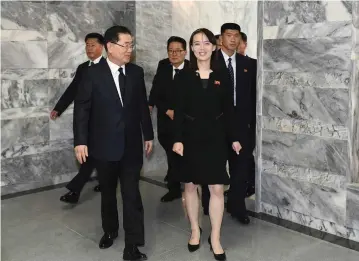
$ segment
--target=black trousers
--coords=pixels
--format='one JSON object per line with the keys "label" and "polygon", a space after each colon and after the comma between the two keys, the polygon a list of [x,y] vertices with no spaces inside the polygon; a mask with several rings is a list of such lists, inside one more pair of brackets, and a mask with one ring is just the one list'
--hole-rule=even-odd
{"label": "black trousers", "polygon": [[94,160],[90,157],[88,157],[85,163],[81,164],[78,174],[66,185],[66,188],[72,192],[81,193],[82,190],[87,181],[88,182],[95,167]]}
{"label": "black trousers", "polygon": [[121,192],[123,204],[123,228],[125,232],[125,245],[140,245],[144,244],[144,212],[139,187],[140,172],[142,166],[137,164],[128,164],[124,155],[123,160],[114,162],[96,160],[96,168],[98,172],[98,177],[101,188],[101,208],[102,226],[105,233],[117,232],[119,228],[118,212],[117,207],[117,189],[118,179],[120,180]]}
{"label": "black trousers", "polygon": [[230,189],[228,193],[227,206],[227,211],[237,216],[241,216],[246,215],[247,212],[245,203],[246,191],[248,176],[249,163],[249,159],[251,155],[250,153],[244,150],[240,151],[238,156],[232,149],[230,152],[229,161],[230,183]]}
{"label": "black trousers", "polygon": [[181,191],[181,186],[180,182],[174,182],[171,177],[174,169],[174,152],[172,151],[173,145],[173,140],[170,135],[166,134],[159,134],[158,138],[161,145],[165,151],[167,159],[168,168],[167,173],[167,181],[168,179],[167,186],[169,192],[173,192],[176,193]]}

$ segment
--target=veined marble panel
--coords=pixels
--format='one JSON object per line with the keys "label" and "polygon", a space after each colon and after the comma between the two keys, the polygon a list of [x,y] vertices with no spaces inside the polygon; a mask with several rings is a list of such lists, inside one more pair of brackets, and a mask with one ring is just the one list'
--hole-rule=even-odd
{"label": "veined marble panel", "polygon": [[12,68],[47,68],[48,66],[47,43],[44,41],[29,41],[27,42],[2,42],[1,47],[1,57],[2,67],[7,69]]}
{"label": "veined marble panel", "polygon": [[300,88],[283,88],[275,86],[265,86],[263,94],[263,115],[267,116],[301,120],[313,120],[338,125],[346,125],[348,121],[349,105],[348,107],[349,97],[349,90],[345,89]]}
{"label": "veined marble panel", "polygon": [[269,85],[282,86],[293,88],[297,87],[308,88],[333,88],[337,89],[342,88],[349,89],[351,86],[351,71],[325,72],[275,72],[265,71],[263,80],[265,85]]}
{"label": "veined marble panel", "polygon": [[354,1],[352,2],[353,8],[353,19],[352,19],[354,27],[357,28],[359,28],[359,3],[358,1]]}
{"label": "veined marble panel", "polygon": [[272,117],[262,116],[263,128],[265,129],[283,132],[288,132],[298,134],[305,134],[310,135],[327,138],[332,138],[344,140],[348,140],[349,136],[348,129],[346,126],[341,125],[325,124],[317,121],[303,120],[287,119]]}
{"label": "veined marble panel", "polygon": [[45,32],[32,31],[22,30],[1,30],[1,40],[2,42],[9,41],[46,41],[47,37],[47,33]]}
{"label": "veined marble panel", "polygon": [[340,224],[344,224],[345,216],[345,207],[346,203],[345,198],[345,190],[341,189],[338,190],[310,183],[297,181],[293,179],[283,177],[263,172],[262,175],[262,186],[261,184],[262,201],[269,204],[294,211],[321,219],[334,222]]}
{"label": "veined marble panel", "polygon": [[1,71],[1,78],[4,80],[16,80],[14,81],[21,80],[33,80],[48,79],[49,77],[49,70],[47,69],[8,69],[3,67]]}
{"label": "veined marble panel", "polygon": [[331,37],[351,37],[352,33],[352,25],[351,21],[345,21],[341,22],[329,22],[306,24],[296,24],[276,26],[268,26],[264,27],[264,39],[279,39],[302,38],[308,38]]}
{"label": "veined marble panel", "polygon": [[48,91],[50,87],[55,87],[58,80],[44,80],[22,80],[24,81],[4,80],[2,82],[2,103],[1,105],[2,109],[12,108],[25,107],[48,106]]}
{"label": "veined marble panel", "polygon": [[292,221],[292,217],[293,211],[283,208],[276,206],[271,205],[264,202],[262,202],[261,205],[262,212],[272,216],[274,216],[285,220]]}
{"label": "veined marble panel", "polygon": [[73,114],[64,114],[59,117],[55,120],[51,120],[50,123],[50,140],[52,141],[54,140],[73,139]]}
{"label": "veined marble panel", "polygon": [[286,165],[287,164],[278,163],[266,160],[262,160],[262,171],[266,173],[270,173],[271,174],[280,176],[284,178],[290,178],[302,182],[306,182],[335,189],[340,190],[346,189],[347,179],[345,176],[341,176],[328,172],[323,172],[308,168],[304,168]]}
{"label": "veined marble panel", "polygon": [[290,24],[313,23],[318,23],[328,21],[351,21],[352,18],[351,13],[351,5],[349,5],[344,1],[265,1],[264,6],[264,21],[265,25],[275,25]]}
{"label": "veined marble panel", "polygon": [[327,72],[350,71],[351,67],[351,63],[350,59],[351,55],[351,37],[332,38],[326,37],[324,38],[298,39],[286,39],[264,40],[263,43],[263,53],[264,70],[267,71],[303,72]]}
{"label": "veined marble panel", "polygon": [[262,132],[262,159],[297,167],[308,168],[340,175],[345,176],[348,174],[349,168],[348,145],[348,141],[332,139],[328,139],[305,135],[280,132],[263,129]]}
{"label": "veined marble panel", "polygon": [[48,117],[50,112],[49,106],[45,105],[47,106],[35,107],[19,108],[3,109],[1,112],[1,120],[9,120],[16,119],[29,118]]}
{"label": "veined marble panel", "polygon": [[67,149],[73,149],[74,145],[72,139],[68,140],[62,139],[63,140],[48,141],[40,143],[32,144],[21,144],[12,146],[9,148],[2,150],[1,158],[3,159],[8,158],[12,158],[30,155],[39,154],[56,151]]}
{"label": "veined marble panel", "polygon": [[48,44],[49,68],[59,68],[61,69],[76,68],[82,63],[87,60],[88,60],[85,51],[85,44],[83,41],[79,42],[71,42],[67,43],[56,41],[50,41]]}
{"label": "veined marble panel", "polygon": [[38,118],[28,118],[22,119],[2,120],[1,123],[1,145],[2,153],[8,149],[12,150],[12,147],[15,146],[33,144],[41,143],[49,141],[49,117],[40,117]]}
{"label": "veined marble panel", "polygon": [[359,231],[359,183],[355,184],[353,184],[347,187],[347,206],[346,225],[351,228],[358,229]]}
{"label": "veined marble panel", "polygon": [[1,162],[2,171],[1,176],[3,181],[4,179],[9,184],[26,184],[38,181],[41,185],[41,182],[48,177],[54,177],[65,174],[69,174],[77,171],[78,167],[73,149],[67,149],[59,151],[55,151],[47,153],[4,159]]}
{"label": "veined marble panel", "polygon": [[47,28],[46,19],[46,1],[33,1],[29,2],[19,1],[1,1],[1,30],[33,30],[42,32],[46,32]]}
{"label": "veined marble panel", "polygon": [[74,1],[70,2],[64,1],[53,1],[47,4],[47,20],[48,30],[54,32],[51,37],[56,37],[67,42],[83,42],[85,35],[91,32],[95,32],[104,33],[105,30],[115,24],[122,24],[124,21],[129,28],[134,30],[134,11],[135,6],[134,2],[120,1]]}
{"label": "veined marble panel", "polygon": [[59,80],[53,80],[53,85],[49,87],[48,97],[49,101],[49,103],[48,105],[52,108],[55,106],[59,99],[65,91],[70,84],[72,80],[73,79],[61,79]]}

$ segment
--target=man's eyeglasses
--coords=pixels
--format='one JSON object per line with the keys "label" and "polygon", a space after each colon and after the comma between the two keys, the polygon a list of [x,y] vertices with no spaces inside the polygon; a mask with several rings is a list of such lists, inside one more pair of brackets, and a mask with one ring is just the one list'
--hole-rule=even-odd
{"label": "man's eyeglasses", "polygon": [[135,50],[135,45],[134,44],[126,45],[122,45],[115,42],[110,42],[121,47],[126,48],[126,50],[130,49]]}
{"label": "man's eyeglasses", "polygon": [[177,55],[184,51],[185,50],[168,50],[168,52],[167,50],[168,54],[173,54],[171,55],[176,54]]}

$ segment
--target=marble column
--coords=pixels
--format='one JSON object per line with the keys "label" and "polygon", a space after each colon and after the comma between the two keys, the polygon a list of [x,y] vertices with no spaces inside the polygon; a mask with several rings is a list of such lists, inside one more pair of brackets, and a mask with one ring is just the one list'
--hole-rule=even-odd
{"label": "marble column", "polygon": [[357,21],[357,3],[350,1],[264,1],[259,4],[258,19],[259,33],[258,64],[258,143],[257,154],[258,158],[257,191],[261,195],[256,204],[258,210],[307,226],[354,240],[359,240],[356,215],[347,215],[357,211],[357,191],[351,183],[358,179],[357,130],[357,61],[352,61],[357,29],[353,29]]}
{"label": "marble column", "polygon": [[77,66],[86,60],[84,45],[84,38],[87,33],[94,32],[104,33],[107,28],[115,24],[122,24],[128,26],[135,34],[135,2],[115,1],[15,1],[1,1],[1,8],[1,154],[1,191],[2,195],[60,183],[69,181],[77,171],[78,167],[73,152],[72,117],[72,104],[56,122],[49,119],[49,113],[72,79]]}

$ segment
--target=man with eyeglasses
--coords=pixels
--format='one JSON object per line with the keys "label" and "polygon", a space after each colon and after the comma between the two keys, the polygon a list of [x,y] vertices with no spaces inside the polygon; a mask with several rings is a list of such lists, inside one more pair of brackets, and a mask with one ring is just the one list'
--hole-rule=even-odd
{"label": "man with eyeglasses", "polygon": [[78,160],[82,165],[90,155],[94,160],[101,188],[101,215],[104,234],[99,243],[101,249],[109,248],[118,234],[119,225],[118,216],[116,191],[119,177],[123,206],[123,226],[125,233],[125,247],[123,253],[123,260],[147,260],[147,256],[138,250],[138,246],[144,245],[144,211],[139,186],[140,173],[143,163],[143,135],[146,157],[151,153],[153,144],[153,130],[147,100],[143,69],[135,64],[130,63],[133,47],[133,38],[129,29],[123,26],[113,26],[106,31],[104,37],[108,58],[99,62],[96,66],[90,67],[75,100],[74,119],[74,140],[76,156]]}
{"label": "man with eyeglasses", "polygon": [[[78,90],[82,77],[84,73],[89,67],[94,65],[100,62],[101,59],[105,60],[102,55],[104,44],[104,39],[102,35],[98,33],[88,33],[85,38],[86,47],[85,47],[87,58],[88,56],[89,60],[79,65],[77,69],[74,77],[72,81],[51,112],[49,117],[53,120],[56,120],[68,107],[75,99],[76,94]],[[89,179],[94,169],[94,165],[91,159],[88,159],[85,164],[81,165],[78,173],[65,187],[70,191],[64,195],[60,197],[60,201],[72,204],[76,204],[78,201],[82,190],[84,186]],[[94,187],[94,191],[99,192],[101,187],[98,185]]]}
{"label": "man with eyeglasses", "polygon": [[172,151],[173,141],[173,123],[174,111],[172,106],[174,97],[173,81],[180,70],[188,66],[189,66],[189,61],[185,59],[187,53],[186,46],[186,42],[183,38],[176,36],[171,36],[167,42],[167,47],[168,59],[164,59],[159,62],[156,74],[154,78],[152,88],[150,94],[149,101],[150,111],[155,105],[157,108],[157,129],[158,139],[161,145],[166,152],[168,169],[166,177],[168,190],[170,190],[161,199],[162,202],[169,202],[182,197],[180,182],[173,182],[171,179],[171,175],[174,167],[174,152]]}

